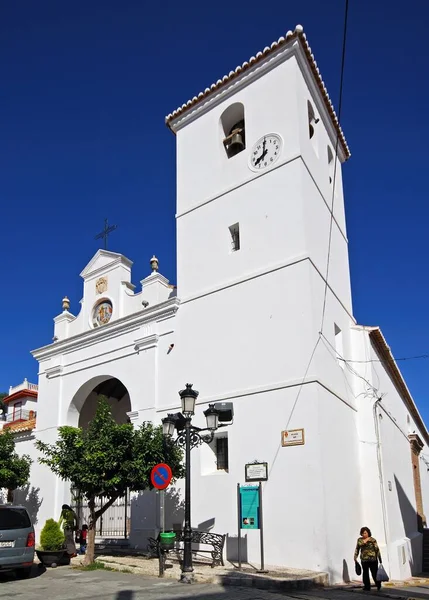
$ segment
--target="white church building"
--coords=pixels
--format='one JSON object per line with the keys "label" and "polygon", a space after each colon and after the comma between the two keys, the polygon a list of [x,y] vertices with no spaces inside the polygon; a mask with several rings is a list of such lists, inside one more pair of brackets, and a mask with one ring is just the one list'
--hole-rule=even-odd
{"label": "white church building", "polygon": [[[59,425],[86,426],[94,413],[98,393],[107,395],[119,423],[129,420],[136,426],[148,420],[158,423],[169,413],[180,411],[179,390],[190,381],[199,392],[194,423],[204,425],[203,412],[211,402],[224,401],[234,404],[234,423],[217,434],[213,442],[192,451],[192,527],[228,535],[224,558],[232,551],[237,534],[236,489],[245,482],[244,465],[255,460],[268,462],[268,480],[263,484],[265,564],[328,572],[333,583],[354,575],[353,553],[361,525],[369,526],[380,544],[384,564],[393,579],[402,579],[422,570],[422,541],[429,501],[429,434],[379,327],[360,326],[353,316],[341,167],[351,155],[302,27],[285,35],[165,118],[177,141],[177,287],[168,283],[155,256],[137,289],[131,282],[132,261],[119,253],[100,249],[82,271],[83,295],[80,307],[71,307],[67,298],[63,299],[63,312],[54,318],[54,342],[32,352],[39,365],[37,415],[27,430],[22,422],[15,426],[18,451],[36,455],[34,439],[55,442]],[[130,545],[144,547],[160,525],[155,492],[144,492],[116,507],[124,515],[122,529],[109,534],[128,537]],[[34,460],[30,484],[38,493],[37,528],[48,518],[59,515],[62,503],[70,501],[70,487]],[[167,525],[181,524],[181,481],[171,493]],[[245,531],[247,559],[255,565],[259,560],[259,533]],[[290,435],[300,442],[289,444]]]}

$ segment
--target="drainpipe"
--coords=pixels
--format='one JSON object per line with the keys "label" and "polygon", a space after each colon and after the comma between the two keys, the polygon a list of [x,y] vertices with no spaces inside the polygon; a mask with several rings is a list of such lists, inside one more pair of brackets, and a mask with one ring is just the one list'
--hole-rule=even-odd
{"label": "drainpipe", "polygon": [[382,464],[381,439],[377,409],[382,399],[380,396],[375,402],[373,406],[373,412],[377,444],[377,458],[379,477],[381,498],[383,521],[383,525],[386,544],[386,553],[389,566],[389,571],[391,566],[390,563],[388,537],[388,524],[387,507],[384,483]]}

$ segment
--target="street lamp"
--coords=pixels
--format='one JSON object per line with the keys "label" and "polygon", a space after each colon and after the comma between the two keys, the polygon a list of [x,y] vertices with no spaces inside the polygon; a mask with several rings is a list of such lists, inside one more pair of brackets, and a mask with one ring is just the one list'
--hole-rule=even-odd
{"label": "street lamp", "polygon": [[[178,432],[174,443],[185,449],[185,501],[184,538],[184,551],[181,578],[181,583],[192,583],[193,578],[192,549],[191,506],[191,449],[197,447],[203,443],[209,444],[213,441],[215,431],[220,427],[226,426],[225,422],[219,425],[219,418],[223,411],[218,409],[215,404],[210,404],[204,412],[208,427],[203,429],[192,425],[191,421],[195,411],[195,405],[199,392],[192,389],[192,384],[186,384],[185,389],[179,392],[182,406],[182,413],[169,414],[162,420],[163,434],[169,437],[173,437],[175,428]],[[232,421],[232,404],[229,410],[226,420]],[[207,430],[210,433],[204,434]]]}

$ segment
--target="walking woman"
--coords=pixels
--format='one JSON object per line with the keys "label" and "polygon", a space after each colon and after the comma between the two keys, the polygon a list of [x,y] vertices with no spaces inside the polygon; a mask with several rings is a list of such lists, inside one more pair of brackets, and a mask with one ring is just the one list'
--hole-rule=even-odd
{"label": "walking woman", "polygon": [[76,513],[73,511],[69,505],[62,505],[62,510],[59,522],[60,526],[63,525],[64,534],[65,538],[65,542],[67,553],[71,558],[77,555],[76,550],[75,539],[75,532],[77,529],[77,521],[78,521]]}
{"label": "walking woman", "polygon": [[376,539],[371,536],[371,530],[367,527],[362,527],[360,531],[360,537],[358,538],[354,557],[356,563],[360,552],[360,556],[362,565],[362,574],[364,586],[364,590],[370,591],[371,587],[369,571],[370,572],[378,590],[381,588],[381,582],[377,580],[378,563],[382,561],[378,545]]}

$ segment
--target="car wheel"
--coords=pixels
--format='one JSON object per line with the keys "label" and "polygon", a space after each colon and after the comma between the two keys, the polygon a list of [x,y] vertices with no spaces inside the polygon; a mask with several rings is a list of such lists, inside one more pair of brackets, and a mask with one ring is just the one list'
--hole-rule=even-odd
{"label": "car wheel", "polygon": [[27,568],[18,569],[16,572],[16,577],[19,579],[23,579],[28,578],[30,577],[32,568],[30,567],[25,567]]}

